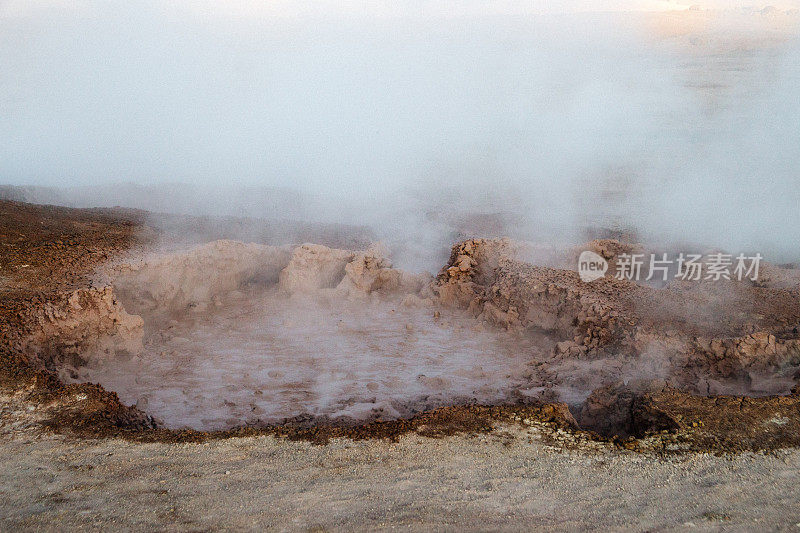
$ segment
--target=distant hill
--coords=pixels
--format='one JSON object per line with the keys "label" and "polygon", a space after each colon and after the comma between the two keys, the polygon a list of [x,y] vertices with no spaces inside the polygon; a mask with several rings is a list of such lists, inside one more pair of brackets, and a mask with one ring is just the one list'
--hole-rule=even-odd
{"label": "distant hill", "polygon": [[293,219],[305,219],[307,201],[300,192],[288,188],[255,186],[222,188],[200,187],[181,183],[165,184],[156,186],[121,183],[117,184],[94,186],[51,187],[0,185],[0,199],[83,208],[90,207],[112,207],[116,206],[143,209],[147,211],[178,214]]}

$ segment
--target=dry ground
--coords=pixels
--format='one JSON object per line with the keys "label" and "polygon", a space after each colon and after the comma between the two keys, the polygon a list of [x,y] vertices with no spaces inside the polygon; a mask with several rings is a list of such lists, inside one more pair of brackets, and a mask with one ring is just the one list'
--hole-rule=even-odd
{"label": "dry ground", "polygon": [[800,522],[800,452],[794,450],[765,455],[747,453],[730,457],[697,454],[660,458],[602,446],[572,450],[545,445],[536,428],[522,429],[514,426],[483,435],[457,435],[438,440],[409,434],[395,443],[382,440],[357,441],[338,439],[324,446],[267,437],[234,438],[196,444],[140,443],[115,439],[79,440],[65,436],[32,434],[4,429],[0,439],[4,467],[0,475],[0,528],[7,530],[127,529],[148,531],[241,529],[294,530],[563,530],[600,529],[623,530],[799,530]]}

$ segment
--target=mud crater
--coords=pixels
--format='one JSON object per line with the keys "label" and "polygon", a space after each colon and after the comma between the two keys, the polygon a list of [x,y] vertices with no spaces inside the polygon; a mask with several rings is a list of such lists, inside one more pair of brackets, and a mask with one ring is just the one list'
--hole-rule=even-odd
{"label": "mud crater", "polygon": [[[606,434],[634,434],[675,426],[660,414],[637,412],[640,397],[674,389],[705,396],[724,394],[755,396],[788,394],[795,384],[800,363],[800,342],[790,325],[797,317],[795,272],[777,271],[759,287],[728,287],[725,299],[703,287],[643,287],[610,278],[586,285],[569,268],[571,251],[549,254],[545,267],[541,250],[506,240],[473,240],[457,244],[448,263],[435,277],[427,273],[412,274],[392,267],[385,250],[350,251],[312,245],[277,247],[233,241],[216,241],[182,251],[149,255],[131,262],[105,266],[96,289],[82,289],[42,308],[28,348],[66,383],[97,382],[169,429],[219,430],[246,425],[257,426],[294,421],[356,423],[403,418],[447,405],[566,402],[580,426]],[[787,307],[767,321],[762,316],[754,295],[785,299],[769,301]],[[625,246],[606,242],[594,246],[611,257]],[[731,309],[729,318],[718,310]]]}
{"label": "mud crater", "polygon": [[[463,310],[437,305],[430,274],[412,275],[392,268],[380,249],[355,252],[314,245],[276,247],[219,240],[184,252],[149,257],[135,263],[115,266],[108,274],[112,285],[101,294],[111,299],[102,313],[113,315],[107,331],[94,330],[98,344],[84,347],[77,357],[63,358],[57,370],[65,382],[93,382],[117,393],[124,404],[134,404],[166,427],[216,430],[245,425],[273,424],[303,418],[359,422],[407,417],[440,406],[473,403],[487,404],[511,401],[516,390],[527,385],[531,360],[544,351],[524,336],[486,326]],[[89,295],[73,296],[74,305]]]}

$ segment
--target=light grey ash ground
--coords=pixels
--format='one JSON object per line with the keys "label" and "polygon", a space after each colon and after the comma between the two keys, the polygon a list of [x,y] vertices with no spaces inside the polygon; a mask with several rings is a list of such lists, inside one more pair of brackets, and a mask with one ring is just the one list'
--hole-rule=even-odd
{"label": "light grey ash ground", "polygon": [[536,429],[499,428],[492,435],[451,437],[438,440],[411,435],[397,443],[337,441],[325,446],[279,440],[269,437],[222,440],[203,444],[145,444],[114,440],[89,441],[34,433],[5,425],[0,440],[3,468],[0,474],[0,530],[35,530],[263,530],[553,530],[607,529],[616,530],[800,530],[800,451],[789,451],[770,456],[748,454],[725,458],[695,454],[665,459],[603,448],[569,450],[553,448],[541,440]]}

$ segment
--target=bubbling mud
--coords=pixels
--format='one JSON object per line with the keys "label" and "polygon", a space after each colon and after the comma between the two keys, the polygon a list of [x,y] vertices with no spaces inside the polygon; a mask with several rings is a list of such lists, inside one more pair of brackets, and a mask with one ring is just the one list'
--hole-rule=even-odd
{"label": "bubbling mud", "polygon": [[212,430],[306,418],[357,421],[399,418],[446,404],[507,402],[517,389],[526,386],[531,362],[545,352],[527,338],[485,326],[463,310],[436,308],[429,287],[430,275],[411,276],[396,270],[377,251],[355,252],[308,245],[293,249],[217,241],[188,252],[153,258],[140,264],[117,267],[114,287],[126,309],[144,318],[142,351],[89,358],[65,377],[69,381],[96,382],[117,393],[125,404],[134,404],[170,428]]}
{"label": "bubbling mud", "polygon": [[461,402],[495,402],[509,399],[509,390],[522,384],[532,354],[516,346],[506,334],[477,331],[475,320],[457,312],[434,318],[432,309],[403,306],[400,302],[359,305],[309,301],[300,303],[282,298],[275,290],[259,294],[239,294],[222,300],[220,308],[171,321],[147,340],[141,356],[107,360],[81,369],[81,379],[100,383],[119,394],[123,402],[132,403],[174,428],[186,426],[205,430],[265,422],[276,422],[303,415],[360,420],[396,418],[434,407]]}

